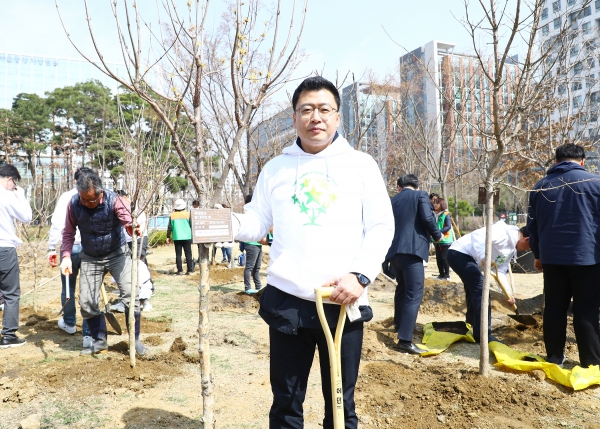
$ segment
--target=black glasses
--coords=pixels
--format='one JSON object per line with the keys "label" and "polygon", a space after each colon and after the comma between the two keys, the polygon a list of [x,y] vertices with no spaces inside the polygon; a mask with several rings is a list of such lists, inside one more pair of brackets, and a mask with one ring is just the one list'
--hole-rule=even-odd
{"label": "black glasses", "polygon": [[315,110],[317,110],[321,119],[325,121],[329,119],[329,117],[338,110],[326,104],[319,107],[308,105],[302,106],[295,111],[300,114],[303,119],[311,118]]}
{"label": "black glasses", "polygon": [[16,180],[12,177],[9,178],[13,181],[14,186],[18,186],[17,185],[19,181],[18,179]]}

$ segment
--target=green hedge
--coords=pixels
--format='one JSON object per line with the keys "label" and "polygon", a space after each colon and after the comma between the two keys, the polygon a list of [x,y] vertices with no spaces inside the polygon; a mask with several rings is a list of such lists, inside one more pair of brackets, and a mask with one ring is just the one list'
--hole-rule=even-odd
{"label": "green hedge", "polygon": [[166,234],[167,234],[166,230],[158,230],[151,232],[148,238],[149,243],[149,247],[155,247],[161,245],[165,245],[166,243]]}

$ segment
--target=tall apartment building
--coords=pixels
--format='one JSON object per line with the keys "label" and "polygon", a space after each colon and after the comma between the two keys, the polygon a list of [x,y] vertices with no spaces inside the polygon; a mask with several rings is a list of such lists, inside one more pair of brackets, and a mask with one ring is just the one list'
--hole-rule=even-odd
{"label": "tall apartment building", "polygon": [[[400,62],[403,120],[413,126],[419,122],[421,128],[430,128],[422,133],[431,136],[431,150],[440,150],[443,145],[452,145],[459,157],[471,155],[490,144],[480,131],[491,128],[491,110],[489,81],[484,78],[478,59],[474,56],[455,52],[455,44],[434,40],[400,57]],[[514,97],[511,88],[518,79],[519,71],[515,56],[507,61],[505,65],[506,81],[502,89],[502,105],[508,105]],[[491,62],[487,67],[492,68]]]}
{"label": "tall apartment building", "polygon": [[399,95],[398,88],[394,86],[362,82],[355,82],[341,89],[340,93],[341,101],[340,111],[341,115],[341,127],[340,132],[348,141],[350,145],[356,149],[370,154],[379,165],[385,179],[387,180],[387,162],[389,146],[397,137],[398,123],[397,119],[399,107]]}
{"label": "tall apartment building", "polygon": [[574,141],[589,140],[595,143],[598,139],[598,116],[600,109],[600,90],[597,84],[600,79],[600,71],[598,57],[600,50],[600,0],[546,0],[542,10],[537,39],[541,51],[547,57],[545,63],[549,70],[546,79],[555,87],[553,96],[557,103],[556,108],[551,115],[551,121],[557,122],[575,118],[569,136]]}

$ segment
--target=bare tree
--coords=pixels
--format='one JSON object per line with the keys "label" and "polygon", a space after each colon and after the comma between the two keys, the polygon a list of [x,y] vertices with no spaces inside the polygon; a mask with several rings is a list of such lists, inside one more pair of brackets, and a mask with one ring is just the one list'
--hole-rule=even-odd
{"label": "bare tree", "polygon": [[[149,118],[149,106],[145,103],[139,103],[140,99],[134,94],[117,95],[120,142],[124,155],[122,159],[124,170],[124,182],[125,190],[130,198],[130,203],[133,230],[139,229],[143,231],[147,229],[148,217],[144,216],[158,191],[163,186],[163,182],[168,174],[170,164],[171,138],[165,125],[157,119]],[[129,332],[129,345],[130,363],[133,368],[136,364],[136,358],[133,302],[134,302],[138,285],[137,276],[138,263],[141,252],[141,245],[138,249],[138,240],[134,233],[132,240],[131,302],[128,320]],[[128,106],[127,110],[130,117],[126,119],[124,113],[124,105]],[[140,225],[140,218],[146,224]],[[132,109],[133,104],[136,108]]]}
{"label": "bare tree", "polygon": [[[258,23],[258,2],[251,0],[245,10],[242,3],[238,0],[234,12],[235,30],[229,46],[228,58],[235,104],[235,119],[238,127],[222,172],[222,178],[211,197],[208,176],[211,164],[202,107],[203,84],[208,74],[218,74],[223,69],[213,70],[208,68],[204,30],[209,0],[188,1],[186,8],[178,8],[174,0],[164,0],[160,2],[158,30],[142,17],[139,3],[113,0],[109,3],[116,27],[118,42],[125,67],[124,74],[111,67],[97,41],[93,27],[87,0],[84,3],[89,32],[97,59],[83,52],[72,39],[61,16],[61,21],[72,44],[86,60],[130,91],[135,93],[148,104],[164,124],[170,135],[170,143],[178,155],[183,168],[196,190],[201,207],[211,206],[219,198],[224,182],[236,156],[240,142],[249,124],[249,118],[258,105],[278,88],[277,83],[287,76],[287,69],[296,57],[306,10],[305,0],[299,32],[294,38],[294,12],[290,21],[290,30],[282,48],[280,48],[281,0],[277,4],[271,46],[267,51],[265,61],[266,67],[257,70],[249,54],[255,52],[253,45],[262,43],[266,36],[257,36],[254,29]],[[204,429],[213,428],[215,424],[213,388],[210,366],[208,309],[208,251],[201,245],[199,300],[199,348],[202,385]],[[194,144],[193,156],[189,156],[185,149],[187,144]],[[142,43],[146,33],[152,39],[147,48]],[[184,124],[189,125],[190,133],[183,129]]]}
{"label": "bare tree", "polygon": [[[67,35],[72,44],[86,60],[131,92],[135,93],[148,104],[164,124],[170,135],[172,145],[179,157],[185,171],[197,191],[201,207],[206,207],[210,196],[207,182],[206,163],[206,143],[204,139],[201,103],[201,86],[206,64],[204,58],[204,29],[209,0],[188,2],[185,10],[180,10],[173,1],[162,1],[157,33],[143,18],[137,3],[130,4],[127,0],[109,2],[116,26],[118,42],[125,67],[125,73],[120,73],[107,62],[103,51],[97,42],[87,1],[84,2],[89,32],[97,60],[82,51],[73,40],[65,26],[56,0],[56,6]],[[208,302],[209,285],[208,281],[207,252],[203,251],[200,256],[199,318],[198,331],[203,403],[203,417],[205,428],[213,428],[215,423],[214,410],[213,383],[211,378],[209,345]],[[180,128],[182,124],[189,124],[193,131],[194,157],[190,158],[184,148],[186,134],[182,135]],[[141,43],[146,30],[151,38],[148,51]],[[146,58],[142,52],[150,52]],[[196,160],[193,165],[190,159]]]}
{"label": "bare tree", "polygon": [[[208,68],[214,72],[205,74],[204,95],[205,121],[217,153],[223,160],[221,178],[215,187],[211,203],[215,203],[223,198],[222,192],[231,169],[242,192],[248,193],[250,185],[248,178],[250,171],[247,158],[241,157],[239,150],[241,144],[249,145],[247,137],[258,109],[288,82],[301,57],[299,49],[306,16],[308,0],[303,0],[301,9],[297,12],[296,0],[292,1],[289,24],[285,24],[282,13],[283,1],[277,0],[275,11],[264,17],[264,8],[260,0],[237,1],[225,15],[218,31],[206,42]],[[281,34],[283,25],[288,29]]]}

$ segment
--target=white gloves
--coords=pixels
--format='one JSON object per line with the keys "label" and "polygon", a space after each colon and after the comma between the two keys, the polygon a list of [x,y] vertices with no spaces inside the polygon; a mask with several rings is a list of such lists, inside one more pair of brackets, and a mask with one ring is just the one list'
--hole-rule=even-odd
{"label": "white gloves", "polygon": [[69,257],[64,257],[60,265],[60,270],[63,275],[67,276],[71,273],[73,272],[71,258]]}
{"label": "white gloves", "polygon": [[349,320],[352,322],[361,318],[362,316],[360,311],[359,308],[358,300],[351,304],[346,306],[346,312]]}

